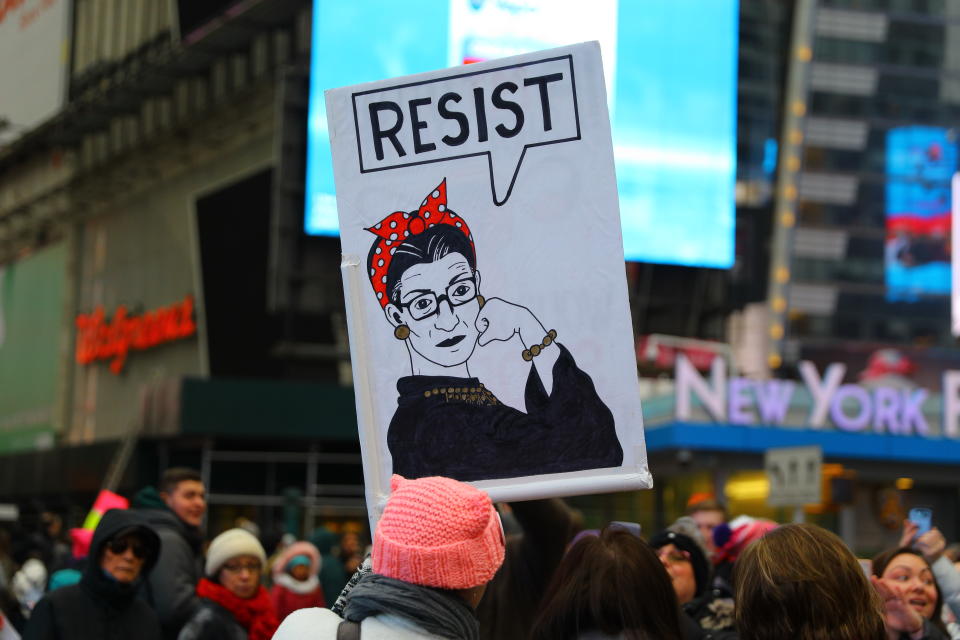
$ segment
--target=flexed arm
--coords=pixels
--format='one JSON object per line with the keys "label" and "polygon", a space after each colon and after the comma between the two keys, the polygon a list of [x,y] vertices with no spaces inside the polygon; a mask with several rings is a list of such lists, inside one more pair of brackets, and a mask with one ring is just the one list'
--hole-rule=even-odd
{"label": "flexed arm", "polygon": [[508,341],[517,335],[522,346],[517,354],[519,358],[524,351],[537,352],[530,360],[531,364],[535,364],[541,380],[548,394],[552,393],[553,385],[553,367],[560,355],[560,350],[548,335],[548,331],[530,310],[525,307],[508,302],[499,298],[490,298],[481,308],[476,321],[476,326],[479,331],[478,346],[483,347],[494,341]]}

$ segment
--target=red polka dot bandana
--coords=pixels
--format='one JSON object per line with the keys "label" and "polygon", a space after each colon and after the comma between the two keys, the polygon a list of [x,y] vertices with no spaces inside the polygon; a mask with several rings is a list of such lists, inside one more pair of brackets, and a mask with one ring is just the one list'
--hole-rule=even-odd
{"label": "red polka dot bandana", "polygon": [[387,293],[387,273],[394,254],[398,246],[410,236],[419,234],[429,228],[440,224],[455,227],[465,235],[473,248],[473,238],[466,222],[455,213],[447,209],[446,184],[445,178],[423,201],[417,211],[407,212],[397,210],[372,227],[366,229],[377,236],[373,257],[370,263],[369,277],[381,307],[385,307],[389,301]]}

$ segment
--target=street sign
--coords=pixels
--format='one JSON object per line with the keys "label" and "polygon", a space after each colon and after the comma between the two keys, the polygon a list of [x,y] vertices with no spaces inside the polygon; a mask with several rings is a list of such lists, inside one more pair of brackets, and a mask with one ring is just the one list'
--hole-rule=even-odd
{"label": "street sign", "polygon": [[770,490],[767,502],[769,506],[802,506],[808,504],[817,504],[821,502],[822,490],[821,468],[823,458],[821,446],[804,446],[772,449],[766,450],[764,466],[770,483]]}

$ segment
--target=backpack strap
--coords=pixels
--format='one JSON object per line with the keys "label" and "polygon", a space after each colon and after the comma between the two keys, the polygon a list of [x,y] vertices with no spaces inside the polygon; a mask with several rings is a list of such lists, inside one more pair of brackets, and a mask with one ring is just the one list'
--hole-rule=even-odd
{"label": "backpack strap", "polygon": [[336,640],[360,640],[360,623],[344,620],[338,625]]}

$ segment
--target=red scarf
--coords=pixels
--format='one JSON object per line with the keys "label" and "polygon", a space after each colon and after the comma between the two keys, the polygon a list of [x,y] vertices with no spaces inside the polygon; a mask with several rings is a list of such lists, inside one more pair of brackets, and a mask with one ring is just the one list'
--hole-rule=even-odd
{"label": "red scarf", "polygon": [[261,584],[256,594],[250,599],[241,598],[221,585],[202,577],[195,590],[199,597],[208,599],[227,609],[241,626],[248,630],[249,640],[270,640],[279,625],[277,618],[267,591]]}

